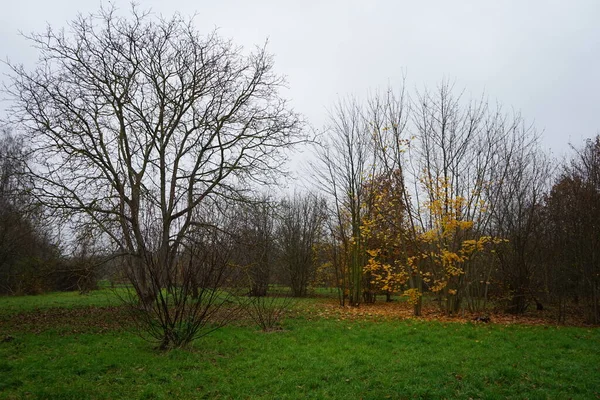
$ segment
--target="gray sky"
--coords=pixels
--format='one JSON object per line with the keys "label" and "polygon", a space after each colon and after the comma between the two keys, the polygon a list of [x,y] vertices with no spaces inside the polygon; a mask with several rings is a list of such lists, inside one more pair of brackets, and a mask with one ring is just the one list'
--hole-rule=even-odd
{"label": "gray sky", "polygon": [[[433,87],[443,78],[448,78],[477,97],[485,90],[491,101],[500,101],[507,110],[517,109],[544,134],[544,144],[557,155],[562,155],[569,142],[579,146],[583,139],[600,132],[600,0],[530,1],[526,0],[464,1],[285,1],[143,0],[141,6],[168,17],[176,11],[186,15],[197,13],[196,23],[199,30],[207,33],[217,26],[222,35],[247,48],[269,39],[269,49],[276,57],[276,71],[287,76],[294,107],[316,127],[323,126],[328,110],[339,96],[350,94],[362,96],[369,90],[399,85],[405,72],[409,88]],[[46,23],[61,28],[79,12],[97,11],[101,3],[97,0],[4,0],[0,22],[0,57],[31,66],[37,54],[17,32],[43,31]],[[116,0],[118,8],[128,9],[128,2]],[[6,72],[5,65],[0,65],[0,72]]]}

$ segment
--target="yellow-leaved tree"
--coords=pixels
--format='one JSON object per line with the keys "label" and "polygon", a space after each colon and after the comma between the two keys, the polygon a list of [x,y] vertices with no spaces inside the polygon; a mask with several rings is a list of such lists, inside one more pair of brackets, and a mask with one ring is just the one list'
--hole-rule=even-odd
{"label": "yellow-leaved tree", "polygon": [[[483,281],[471,266],[483,258],[488,262],[493,262],[494,254],[494,248],[505,240],[482,234],[477,230],[473,220],[466,218],[465,209],[470,206],[465,198],[461,196],[451,196],[448,189],[450,185],[443,178],[433,181],[422,181],[433,195],[424,205],[424,213],[427,217],[429,228],[418,235],[419,253],[409,258],[408,263],[412,270],[419,271],[424,283],[432,293],[436,294],[444,312],[451,314],[458,312],[461,307],[461,300],[470,293],[470,288],[474,283],[489,285],[489,280]],[[485,204],[482,199],[477,206],[484,209]]]}
{"label": "yellow-leaved tree", "polygon": [[409,279],[407,271],[408,243],[407,236],[408,230],[405,203],[402,195],[404,190],[401,170],[395,170],[388,176],[382,175],[369,180],[370,208],[363,218],[361,226],[361,232],[364,238],[367,255],[367,263],[363,269],[365,278],[366,295],[372,297],[379,293],[385,294],[389,302],[393,293],[399,291]]}

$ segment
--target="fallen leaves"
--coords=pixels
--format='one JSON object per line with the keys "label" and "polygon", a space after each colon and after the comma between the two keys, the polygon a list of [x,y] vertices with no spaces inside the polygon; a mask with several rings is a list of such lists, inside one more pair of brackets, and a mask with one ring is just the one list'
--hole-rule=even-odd
{"label": "fallen leaves", "polygon": [[[50,330],[57,330],[62,334],[99,333],[130,328],[132,323],[125,306],[89,307],[53,308],[40,309],[9,315],[0,315],[0,342],[10,340],[16,332],[39,333]],[[475,321],[481,314],[466,313],[460,315],[450,316],[442,312],[436,303],[427,303],[423,305],[422,316],[416,318],[413,314],[413,308],[408,302],[379,302],[372,304],[363,304],[359,307],[341,307],[334,298],[321,298],[316,301],[299,302],[293,310],[288,310],[288,315],[306,319],[308,321],[322,318],[340,321],[379,321],[413,319],[428,321],[467,323],[484,323]],[[541,311],[534,310],[524,315],[515,315],[498,312],[486,313],[490,323],[505,325],[521,324],[525,325],[556,326],[555,313],[548,309]],[[589,326],[584,323],[584,317],[573,313],[568,322],[574,326]],[[235,322],[242,325],[248,322],[242,318]]]}
{"label": "fallen leaves", "polygon": [[112,306],[100,307],[90,306],[88,307],[58,308],[51,308],[41,309],[10,315],[5,315],[0,318],[0,334],[5,334],[16,331],[22,332],[39,333],[49,330],[58,330],[62,333],[97,333],[112,330],[116,330],[130,325],[127,310],[123,307]]}
{"label": "fallen leaves", "polygon": [[[448,315],[442,312],[436,304],[423,305],[422,315],[418,317],[413,316],[413,306],[405,302],[378,302],[371,304],[362,304],[358,307],[342,306],[334,300],[324,299],[310,308],[304,309],[302,312],[313,317],[341,320],[390,320],[415,319],[427,321],[452,322],[467,323],[477,319],[496,324],[510,325],[514,324],[533,325],[557,325],[555,315],[548,311],[532,311],[523,315],[517,315],[498,312],[486,313],[486,318],[481,318],[481,314],[466,312],[456,315]],[[583,318],[573,317],[568,325],[585,326]]]}

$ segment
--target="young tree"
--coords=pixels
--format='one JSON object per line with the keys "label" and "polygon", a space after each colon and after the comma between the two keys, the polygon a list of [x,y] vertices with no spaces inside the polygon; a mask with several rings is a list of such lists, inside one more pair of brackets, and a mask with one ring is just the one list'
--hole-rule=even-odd
{"label": "young tree", "polygon": [[365,240],[369,258],[365,270],[366,277],[373,290],[373,296],[378,292],[385,292],[387,301],[391,301],[391,294],[400,291],[406,282],[414,278],[412,272],[408,270],[408,260],[410,253],[411,234],[407,217],[406,204],[404,200],[404,189],[401,170],[397,170],[390,176],[384,175],[373,178],[369,185],[371,192],[370,211],[364,219],[361,227]]}
{"label": "young tree", "polygon": [[[460,196],[450,199],[440,192],[433,201],[427,204],[428,219],[432,222],[432,227],[428,230],[419,235],[421,253],[411,257],[410,262],[412,268],[418,270],[431,291],[438,295],[439,300],[444,300],[443,310],[450,314],[458,312],[461,301],[468,289],[477,271],[468,268],[474,262],[476,257],[485,254],[503,240],[488,236],[483,236],[475,230],[474,221],[467,219],[464,214],[466,199]],[[437,189],[443,191],[446,185],[442,183],[436,183]]]}
{"label": "young tree", "polygon": [[[505,114],[500,107],[491,108],[485,100],[464,100],[461,94],[456,94],[452,85],[444,82],[434,91],[425,91],[413,100],[413,123],[415,127],[415,149],[412,153],[417,159],[414,176],[416,201],[422,206],[418,222],[423,233],[439,232],[427,238],[443,244],[439,249],[457,255],[464,250],[463,243],[481,243],[480,239],[485,238],[486,244],[498,244],[508,238],[506,230],[501,229],[507,209],[500,209],[521,202],[524,206],[527,201],[521,189],[528,188],[526,181],[534,176],[542,178],[543,162],[531,167],[535,157],[530,160],[528,156],[535,156],[538,151],[535,132],[531,127],[525,126],[520,116]],[[477,251],[477,258],[454,258],[461,263],[453,278],[449,281],[443,277],[447,273],[437,267],[454,265],[447,256],[445,262],[428,262],[433,274],[442,282],[453,282],[452,287],[446,286],[441,293],[450,300],[446,312],[456,312],[465,298],[471,310],[478,308],[480,296],[486,300],[491,277],[496,267],[496,259],[489,253]],[[544,186],[542,180],[531,187],[536,190],[535,198],[539,199],[539,187]],[[488,258],[485,263],[480,259],[484,255]],[[452,297],[448,297],[448,290],[452,290]],[[511,269],[509,261],[505,268]],[[438,252],[437,257],[445,258]]]}
{"label": "young tree", "polygon": [[[74,221],[95,224],[127,260],[128,275],[145,309],[159,319],[167,318],[171,308],[158,306],[156,302],[163,290],[175,293],[185,286],[181,280],[192,275],[179,273],[178,261],[199,209],[211,199],[241,199],[252,182],[268,183],[274,181],[285,158],[284,150],[300,140],[301,121],[277,92],[285,81],[273,72],[273,58],[261,47],[248,55],[215,32],[205,36],[197,32],[192,23],[177,15],[170,19],[158,19],[133,7],[130,17],[119,16],[114,8],[102,9],[97,13],[75,19],[67,31],[48,28],[44,33],[28,36],[41,55],[33,72],[13,63],[10,83],[5,89],[12,100],[11,119],[26,137],[32,164],[29,171],[35,179],[34,195],[37,200]],[[165,329],[162,347],[178,346],[187,343],[194,335],[177,336]],[[187,296],[171,296],[186,301]]]}

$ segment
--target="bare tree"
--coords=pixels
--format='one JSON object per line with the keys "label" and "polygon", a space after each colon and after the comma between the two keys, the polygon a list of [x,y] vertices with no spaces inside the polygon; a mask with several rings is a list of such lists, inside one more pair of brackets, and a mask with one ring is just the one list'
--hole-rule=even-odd
{"label": "bare tree", "polygon": [[280,288],[276,293],[272,293],[268,296],[256,296],[250,297],[245,309],[247,314],[261,330],[265,332],[281,330],[281,322],[285,315],[295,307],[297,300],[292,294],[290,288]]}
{"label": "bare tree", "polygon": [[346,274],[338,281],[349,284],[340,288],[345,297],[347,291],[351,306],[358,306],[361,302],[363,282],[363,269],[366,259],[360,230],[364,204],[364,184],[367,180],[371,168],[375,166],[373,162],[372,144],[368,122],[364,118],[363,110],[357,99],[340,100],[330,117],[331,123],[327,130],[327,139],[317,152],[317,161],[313,167],[318,184],[331,200],[332,206],[331,212],[335,219],[336,225],[333,231],[336,239],[342,246],[341,262],[344,267],[339,271]]}
{"label": "bare tree", "polygon": [[21,138],[14,136],[9,130],[2,130],[0,134],[0,294],[33,294],[48,290],[57,289],[54,280],[54,266],[58,260],[59,252],[50,237],[42,211],[33,201],[29,193],[31,188],[30,183],[25,174],[27,167],[27,160]]}
{"label": "bare tree", "polygon": [[[195,211],[211,198],[239,199],[253,182],[268,183],[274,181],[285,158],[284,150],[300,140],[301,120],[277,93],[285,81],[273,72],[273,60],[263,47],[246,56],[239,47],[213,33],[202,37],[191,23],[176,15],[170,19],[157,19],[133,6],[130,17],[119,17],[114,8],[102,9],[97,13],[78,17],[70,23],[68,31],[51,29],[27,37],[40,53],[37,69],[30,71],[13,63],[11,82],[4,88],[12,99],[11,119],[26,136],[32,162],[30,172],[35,178],[35,196],[40,202],[70,218],[75,223],[93,221],[129,261],[129,277],[147,309],[164,290],[177,291],[183,278],[176,273],[182,246],[195,222]],[[165,330],[162,347],[185,344],[189,336],[181,341]],[[155,313],[159,319],[170,310],[158,308]]]}
{"label": "bare tree", "polygon": [[260,297],[267,295],[276,256],[275,241],[275,210],[276,204],[266,195],[261,195],[259,198],[240,204],[235,212],[236,220],[234,234],[236,246],[233,256],[234,263],[243,268],[247,275],[249,287],[249,296]]}
{"label": "bare tree", "polygon": [[21,156],[22,148],[21,142],[6,132],[1,132],[0,141],[0,291],[4,293],[15,291],[11,276],[16,274],[12,265],[20,252],[19,245],[23,243],[24,238],[31,230],[30,224],[24,220],[22,210],[18,209],[17,198],[20,190],[18,176],[25,167]]}
{"label": "bare tree", "polygon": [[582,306],[587,322],[597,324],[600,320],[600,258],[598,252],[600,245],[600,135],[592,139],[588,139],[582,149],[576,149],[576,153],[557,178],[545,202],[545,223],[547,232],[544,247],[548,288],[552,291],[552,297],[558,301],[560,323],[565,321],[567,299],[571,299],[576,305]]}
{"label": "bare tree", "polygon": [[523,128],[516,128],[511,136],[505,136],[504,149],[498,149],[503,176],[500,184],[488,187],[488,194],[493,200],[491,227],[497,236],[509,240],[498,252],[499,266],[497,277],[508,292],[508,300],[507,311],[514,313],[524,313],[532,299],[537,301],[534,278],[541,270],[543,242],[543,232],[542,207],[551,174],[551,170],[548,158],[540,150],[536,134]]}
{"label": "bare tree", "polygon": [[325,212],[325,201],[313,194],[302,195],[295,193],[293,197],[283,200],[281,205],[277,236],[279,244],[281,265],[284,270],[291,288],[292,295],[296,297],[306,296],[308,285],[314,277],[316,266],[316,257],[315,248],[323,235]]}

